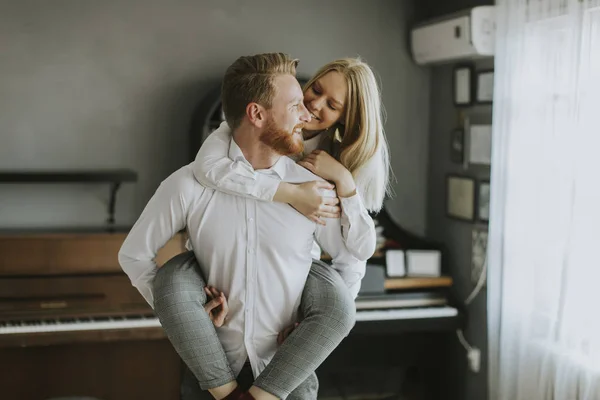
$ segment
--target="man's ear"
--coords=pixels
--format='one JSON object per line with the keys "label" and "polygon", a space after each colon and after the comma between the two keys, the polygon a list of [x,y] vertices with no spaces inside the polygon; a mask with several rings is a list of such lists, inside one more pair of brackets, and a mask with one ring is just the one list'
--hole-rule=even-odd
{"label": "man's ear", "polygon": [[263,106],[253,102],[248,104],[246,108],[246,114],[250,123],[255,126],[259,128],[263,128],[266,121],[266,111]]}

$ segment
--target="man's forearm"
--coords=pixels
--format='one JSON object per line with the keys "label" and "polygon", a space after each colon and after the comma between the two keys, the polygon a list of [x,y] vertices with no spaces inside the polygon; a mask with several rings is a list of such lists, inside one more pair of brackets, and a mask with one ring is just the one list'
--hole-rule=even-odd
{"label": "man's forearm", "polygon": [[119,253],[119,262],[124,272],[127,274],[131,281],[133,286],[137,289],[150,306],[154,308],[154,301],[152,285],[153,280],[156,273],[157,267],[155,262],[151,260],[145,261],[134,259],[129,256],[121,250]]}

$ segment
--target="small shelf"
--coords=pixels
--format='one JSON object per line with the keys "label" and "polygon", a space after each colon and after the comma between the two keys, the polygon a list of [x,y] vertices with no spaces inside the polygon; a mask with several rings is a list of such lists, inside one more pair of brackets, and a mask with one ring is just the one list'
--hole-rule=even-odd
{"label": "small shelf", "polygon": [[110,195],[107,213],[108,214],[107,221],[110,229],[114,228],[115,221],[114,216],[117,192],[123,182],[137,182],[137,172],[126,169],[107,169],[105,170],[22,170],[0,171],[0,184],[58,184],[73,183],[96,184],[105,183],[110,184]]}
{"label": "small shelf", "polygon": [[125,169],[116,169],[114,170],[90,170],[86,171],[76,170],[50,170],[46,171],[32,170],[10,171],[0,171],[0,183],[23,184],[32,183],[112,183],[133,182],[137,181],[137,172]]}
{"label": "small shelf", "polygon": [[451,277],[447,276],[442,276],[440,277],[416,277],[394,278],[386,278],[384,286],[386,290],[415,289],[433,288],[448,287],[452,286],[453,281]]}

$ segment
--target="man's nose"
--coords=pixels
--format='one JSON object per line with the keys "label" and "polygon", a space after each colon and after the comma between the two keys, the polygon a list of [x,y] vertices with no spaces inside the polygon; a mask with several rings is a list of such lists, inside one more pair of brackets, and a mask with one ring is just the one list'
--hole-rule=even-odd
{"label": "man's nose", "polygon": [[301,111],[302,111],[300,119],[305,122],[310,122],[311,120],[311,116],[308,110],[303,103],[302,105],[301,103]]}

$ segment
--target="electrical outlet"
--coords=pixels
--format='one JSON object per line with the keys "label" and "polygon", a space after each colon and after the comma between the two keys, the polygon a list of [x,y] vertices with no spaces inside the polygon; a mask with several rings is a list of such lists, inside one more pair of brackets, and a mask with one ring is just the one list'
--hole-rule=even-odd
{"label": "electrical outlet", "polygon": [[469,367],[472,372],[477,373],[480,371],[481,357],[481,352],[478,348],[474,347],[468,351],[467,355],[468,359]]}
{"label": "electrical outlet", "polygon": [[471,268],[471,281],[473,285],[476,285],[481,275],[486,258],[488,234],[487,230],[485,230],[478,228],[474,228],[472,231],[472,245]]}

